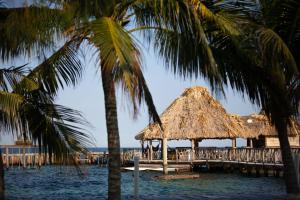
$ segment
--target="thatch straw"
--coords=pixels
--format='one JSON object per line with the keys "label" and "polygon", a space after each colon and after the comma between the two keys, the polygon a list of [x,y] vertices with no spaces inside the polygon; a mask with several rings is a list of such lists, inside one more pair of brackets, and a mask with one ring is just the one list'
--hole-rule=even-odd
{"label": "thatch straw", "polygon": [[248,131],[247,127],[244,127],[244,124],[227,114],[225,110],[218,101],[217,101],[211,96],[206,88],[200,87],[193,87],[185,90],[182,95],[175,100],[161,115],[161,119],[164,131],[161,130],[158,124],[151,124],[138,134],[135,138],[138,140],[145,140],[162,139],[164,136],[170,140],[199,139],[204,139],[219,138],[217,139],[235,138]]}
{"label": "thatch straw", "polygon": [[[266,115],[262,114],[254,114],[247,116],[243,116],[233,115],[232,117],[234,118],[248,128],[250,131],[245,132],[241,135],[238,137],[245,138],[258,138],[259,136],[274,137],[278,136],[277,132],[275,128],[270,122]],[[289,136],[295,136],[300,135],[300,127],[299,123],[295,120],[291,120],[290,127],[288,128],[288,132]]]}

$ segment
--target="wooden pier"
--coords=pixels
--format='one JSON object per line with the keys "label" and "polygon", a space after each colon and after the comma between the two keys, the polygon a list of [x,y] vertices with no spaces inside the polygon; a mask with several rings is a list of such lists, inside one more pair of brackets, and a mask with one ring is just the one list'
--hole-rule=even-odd
{"label": "wooden pier", "polygon": [[[196,147],[193,152],[191,148],[174,148],[168,150],[168,168],[177,173],[189,171],[202,170],[206,170],[211,171],[215,170],[232,171],[238,171],[249,174],[282,176],[283,166],[281,155],[281,150],[278,148],[224,148],[212,148]],[[32,168],[44,166],[50,163],[49,155],[43,153],[39,154],[38,149],[33,147],[16,147],[2,146],[2,156],[5,168],[14,167]],[[133,166],[133,156],[140,156],[140,167],[149,168],[160,168],[163,166],[163,162],[160,150],[154,151],[137,149],[126,149],[121,152],[121,156],[122,166]],[[108,158],[108,152],[90,152],[85,155],[76,155],[77,163],[80,164],[93,164],[105,167],[107,166]],[[293,148],[292,150],[295,160],[296,167],[299,175],[300,148]],[[53,155],[52,157],[52,163],[55,164]]]}
{"label": "wooden pier", "polygon": [[[208,148],[199,147],[195,148],[193,152],[191,148],[180,148],[170,149],[168,152],[168,168],[172,169],[175,168],[175,172],[192,170],[191,171],[199,170],[210,171],[221,170],[226,172],[239,171],[246,174],[254,174],[257,176],[265,175],[266,176],[283,176],[283,166],[280,148]],[[148,149],[142,155],[140,162],[141,167],[151,167],[156,168],[163,165],[163,162],[160,151],[154,152],[151,156]],[[299,176],[300,148],[293,148],[292,150],[297,170],[298,178]]]}

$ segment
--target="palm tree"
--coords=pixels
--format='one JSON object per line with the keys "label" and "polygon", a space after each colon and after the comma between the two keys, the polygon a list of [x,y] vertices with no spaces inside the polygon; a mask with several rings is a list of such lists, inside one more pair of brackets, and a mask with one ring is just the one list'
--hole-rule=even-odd
{"label": "palm tree", "polygon": [[[231,85],[242,91],[246,91],[252,100],[262,107],[269,116],[277,129],[282,153],[287,193],[293,195],[299,195],[300,191],[289,143],[287,133],[287,128],[291,117],[299,115],[299,59],[296,52],[299,52],[300,31],[299,26],[299,12],[300,4],[296,1],[266,1],[262,0],[257,2],[249,1],[244,1],[238,6],[251,21],[246,28],[247,33],[242,40],[230,40],[224,40],[220,43],[220,38],[215,40],[216,48],[216,53],[224,55],[219,58],[223,63],[223,76],[227,78],[225,74],[227,70],[232,70],[232,74],[229,78]],[[224,58],[225,53],[220,51],[222,49],[232,51]],[[223,60],[230,60],[230,64],[225,62]],[[229,57],[235,56],[234,60]],[[234,64],[236,67],[229,66]],[[238,81],[235,77],[239,77]],[[223,48],[226,46],[230,48]]]}
{"label": "palm tree", "polygon": [[[290,156],[285,157],[288,153],[287,135],[281,127],[286,127],[287,117],[292,113],[278,112],[277,108],[281,107],[290,110],[290,101],[297,103],[299,96],[295,89],[292,90],[294,94],[291,99],[285,97],[291,97],[284,88],[289,81],[297,71],[291,64],[290,54],[283,53],[287,48],[279,48],[279,52],[269,51],[268,45],[281,41],[279,37],[271,37],[271,40],[257,40],[257,38],[263,39],[266,35],[266,29],[261,29],[259,36],[254,34],[263,25],[255,26],[244,18],[248,16],[247,12],[240,12],[244,4],[253,5],[252,1],[241,1],[237,2],[226,1],[222,4],[216,4],[212,1],[188,0],[130,0],[126,1],[73,1],[60,7],[59,11],[53,9],[57,16],[65,10],[72,11],[73,15],[67,14],[72,22],[64,23],[62,30],[66,30],[71,39],[81,42],[86,40],[98,50],[98,54],[105,97],[105,101],[110,158],[109,175],[109,199],[120,199],[120,172],[119,143],[115,94],[115,83],[120,83],[132,99],[135,111],[141,98],[146,94],[146,103],[150,106],[154,120],[159,121],[155,112],[152,100],[141,73],[140,66],[139,50],[131,34],[134,31],[141,31],[149,43],[153,44],[158,54],[166,61],[166,66],[174,72],[184,77],[201,76],[209,80],[212,87],[222,91],[222,85],[227,84],[248,95],[252,101],[262,106],[271,117],[280,133],[281,147],[285,147],[287,150],[283,150],[284,163],[287,171],[293,173]],[[280,59],[276,60],[271,65],[264,63],[271,59],[265,59],[261,55],[271,56],[267,52],[278,53]],[[299,88],[299,82],[297,78],[292,83],[293,88]],[[287,180],[295,179],[290,175],[286,175]],[[133,30],[128,30],[128,26],[134,26]],[[259,47],[265,47],[258,51],[254,51]],[[12,50],[19,49],[13,46]],[[278,63],[287,63],[279,66]],[[279,101],[276,97],[282,97]],[[39,36],[37,41],[41,41]]]}
{"label": "palm tree", "polygon": [[[83,128],[89,125],[79,112],[59,105],[54,105],[54,99],[59,88],[70,85],[75,85],[81,76],[82,68],[80,61],[77,57],[77,47],[75,41],[67,42],[53,54],[36,67],[29,71],[23,66],[15,68],[1,68],[0,89],[0,94],[1,130],[23,136],[24,139],[30,139],[39,146],[40,153],[44,152],[48,152],[50,157],[54,154],[56,161],[60,163],[69,162],[76,164],[73,156],[75,152],[87,153],[86,147],[94,144]],[[26,31],[15,34],[15,37],[10,37],[11,26],[19,30],[15,23],[7,24],[10,19],[14,22],[14,17],[19,16],[19,17],[26,16],[32,19],[36,18],[45,20],[49,15],[44,14],[48,11],[39,12],[39,9],[33,8],[34,12],[26,13],[33,16],[25,15],[26,8],[13,9],[3,8],[0,13],[1,32],[0,36],[2,39],[0,43],[0,47],[1,57],[3,61],[16,58],[21,55],[27,56],[32,55],[33,49],[37,52],[47,50],[53,45],[54,32],[58,32],[55,25],[48,33],[42,37],[41,29],[30,29],[26,29],[30,23],[30,19],[24,21]],[[0,177],[0,190],[1,198],[4,199],[4,179],[3,162],[1,156],[0,165],[1,170]],[[59,15],[49,12],[54,18]],[[41,13],[43,17],[39,17]],[[33,31],[37,32],[35,35]]]}
{"label": "palm tree", "polygon": [[[217,71],[217,66],[210,47],[208,39],[205,34],[203,20],[217,25],[217,30],[235,35],[239,34],[236,28],[222,13],[215,15],[203,3],[195,1],[186,1],[180,0],[174,1],[158,0],[154,1],[142,0],[135,0],[131,1],[114,1],[110,2],[84,1],[72,2],[75,8],[71,9],[74,13],[75,21],[71,26],[66,28],[71,38],[81,42],[86,40],[98,50],[105,100],[109,153],[109,175],[108,180],[109,184],[108,195],[108,199],[120,199],[120,146],[117,119],[115,92],[115,83],[120,83],[126,93],[127,92],[133,103],[133,108],[136,113],[139,102],[144,98],[149,108],[150,115],[154,120],[160,122],[154,107],[151,96],[141,72],[141,64],[139,56],[139,50],[131,33],[138,30],[144,30],[145,36],[149,36],[149,39],[155,38],[155,44],[160,51],[160,55],[164,57],[167,63],[174,65],[174,73],[177,68],[179,73],[184,76],[201,75],[209,79],[212,86],[216,87],[220,87],[220,78]],[[208,15],[202,15],[201,21],[197,9],[206,10]],[[136,20],[135,26],[133,30],[128,30],[128,25]],[[197,44],[190,49],[190,42]],[[12,47],[12,50],[19,48]],[[181,51],[183,47],[188,47]],[[65,7],[69,8],[70,4]]]}
{"label": "palm tree", "polygon": [[[100,66],[102,78],[105,102],[108,136],[109,162],[109,175],[108,179],[109,185],[108,193],[109,199],[120,199],[120,147],[117,118],[115,90],[115,84],[121,84],[123,89],[129,96],[133,103],[133,107],[134,113],[137,113],[138,105],[141,104],[141,100],[144,99],[149,108],[149,114],[155,121],[159,121],[151,96],[146,84],[140,68],[141,64],[139,58],[139,52],[129,32],[124,29],[127,15],[121,9],[117,14],[115,11],[118,2],[103,4],[99,8],[96,13],[88,13],[84,13],[82,18],[80,11],[87,6],[91,6],[90,2],[82,2],[81,1],[73,3],[79,9],[79,13],[76,17],[80,16],[81,23],[75,27],[74,31],[70,32],[71,37],[70,43],[77,43],[77,47],[82,42],[86,40],[92,45],[97,48],[100,61]],[[16,42],[17,46],[9,46],[4,44],[2,50],[2,57],[5,58],[21,53],[26,54],[27,51],[19,47],[20,43]],[[44,48],[40,43],[38,34],[32,34],[29,40],[25,42],[19,40],[25,46],[31,48],[37,46]],[[56,86],[56,83],[52,84],[52,77],[48,88],[49,81],[46,82],[46,89],[52,92],[52,85]],[[7,37],[7,34],[3,34],[1,38],[8,38],[7,43],[11,44],[10,38],[14,41],[19,39]],[[63,56],[67,52],[56,52],[55,56]],[[82,19],[89,19],[94,14],[97,20],[91,21]],[[71,69],[69,63],[61,69]],[[39,77],[40,73],[33,72],[34,77]],[[21,9],[20,13],[24,15],[26,9]],[[34,8],[32,14],[35,15],[35,10],[40,10],[40,8]],[[73,27],[67,27],[67,30],[72,30]],[[45,40],[53,40],[50,37]],[[63,75],[71,73],[59,73]],[[14,13],[13,17],[18,16]],[[35,41],[36,37],[39,40]]]}
{"label": "palm tree", "polygon": [[[33,77],[32,73],[24,77],[23,72],[24,66],[16,68],[0,69],[1,75],[0,91],[1,95],[0,102],[1,123],[0,127],[2,131],[8,132],[14,135],[22,136],[24,140],[29,139],[38,144],[40,152],[49,153],[50,159],[53,153],[57,163],[63,163],[67,161],[71,161],[75,164],[74,156],[76,152],[86,153],[87,151],[86,147],[92,144],[92,141],[84,129],[88,124],[79,112],[59,105],[54,104],[53,94],[46,91],[44,86],[40,85],[28,77]],[[0,153],[0,191],[1,199],[4,199],[4,169],[1,151]],[[35,69],[43,72],[42,66],[40,66]],[[40,77],[36,79],[42,80]],[[44,79],[43,83],[46,83]]]}
{"label": "palm tree", "polygon": [[[299,51],[299,3],[295,1],[259,1],[260,5],[253,1],[225,1],[216,3],[212,1],[189,0],[191,1],[151,1],[138,12],[137,22],[143,26],[158,26],[163,29],[156,29],[156,34],[148,33],[147,38],[154,43],[155,49],[161,55],[173,72],[183,76],[200,75],[208,78],[212,86],[226,85],[230,84],[232,88],[247,94],[252,101],[263,108],[277,128],[282,152],[287,190],[287,194],[300,194],[287,135],[287,128],[290,117],[299,113],[299,60],[295,53]],[[188,13],[194,13],[196,16],[194,20],[190,18],[184,18],[179,5],[189,5],[186,9],[191,8]],[[196,27],[191,26],[185,19],[189,19]],[[156,18],[157,14],[163,16],[163,20]]]}

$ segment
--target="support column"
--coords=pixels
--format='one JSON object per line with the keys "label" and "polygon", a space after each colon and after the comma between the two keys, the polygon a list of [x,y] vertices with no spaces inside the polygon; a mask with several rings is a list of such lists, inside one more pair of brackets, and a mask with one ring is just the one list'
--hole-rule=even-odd
{"label": "support column", "polygon": [[26,150],[24,146],[23,149],[23,168],[26,168]]}
{"label": "support column", "polygon": [[195,142],[196,142],[193,138],[191,141],[191,162],[193,162],[194,158],[195,146]]}
{"label": "support column", "polygon": [[6,148],[6,167],[8,170],[9,166],[9,150],[7,146]]}
{"label": "support column", "polygon": [[168,170],[167,167],[168,169],[167,156],[167,138],[163,138],[162,147],[163,145],[162,151],[163,149],[163,171],[164,175],[167,175],[168,174]]}
{"label": "support column", "polygon": [[195,140],[195,145],[194,143],[195,148],[198,148],[199,146],[199,140]]}
{"label": "support column", "polygon": [[152,140],[150,140],[149,143],[150,143],[149,148],[150,146],[150,161],[154,160],[153,159],[153,151],[152,144]]}
{"label": "support column", "polygon": [[141,155],[141,159],[145,158],[144,144],[144,142],[145,141],[141,140],[141,147],[142,151]]}
{"label": "support column", "polygon": [[236,148],[236,138],[235,138],[233,139],[232,140],[232,148]]}
{"label": "support column", "polygon": [[253,142],[252,138],[247,138],[247,147],[252,148],[253,148]]}
{"label": "support column", "polygon": [[233,138],[232,141],[232,145],[233,159],[234,160],[236,161],[237,160],[236,149],[236,138]]}

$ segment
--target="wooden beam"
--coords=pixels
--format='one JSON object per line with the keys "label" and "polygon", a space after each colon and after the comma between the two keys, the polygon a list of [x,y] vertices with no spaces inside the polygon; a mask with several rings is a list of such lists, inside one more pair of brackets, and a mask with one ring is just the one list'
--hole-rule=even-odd
{"label": "wooden beam", "polygon": [[163,171],[164,175],[167,175],[168,174],[168,170],[167,167],[168,169],[167,154],[167,138],[163,138],[162,144],[163,148],[162,147],[163,155]]}
{"label": "wooden beam", "polygon": [[195,142],[196,142],[193,138],[191,141],[191,163],[194,159],[195,146]]}
{"label": "wooden beam", "polygon": [[235,138],[233,139],[232,140],[232,148],[236,148],[236,138]]}
{"label": "wooden beam", "polygon": [[153,151],[152,144],[152,140],[150,140],[150,141],[149,144],[150,142],[149,148],[150,146],[150,160],[153,160]]}

